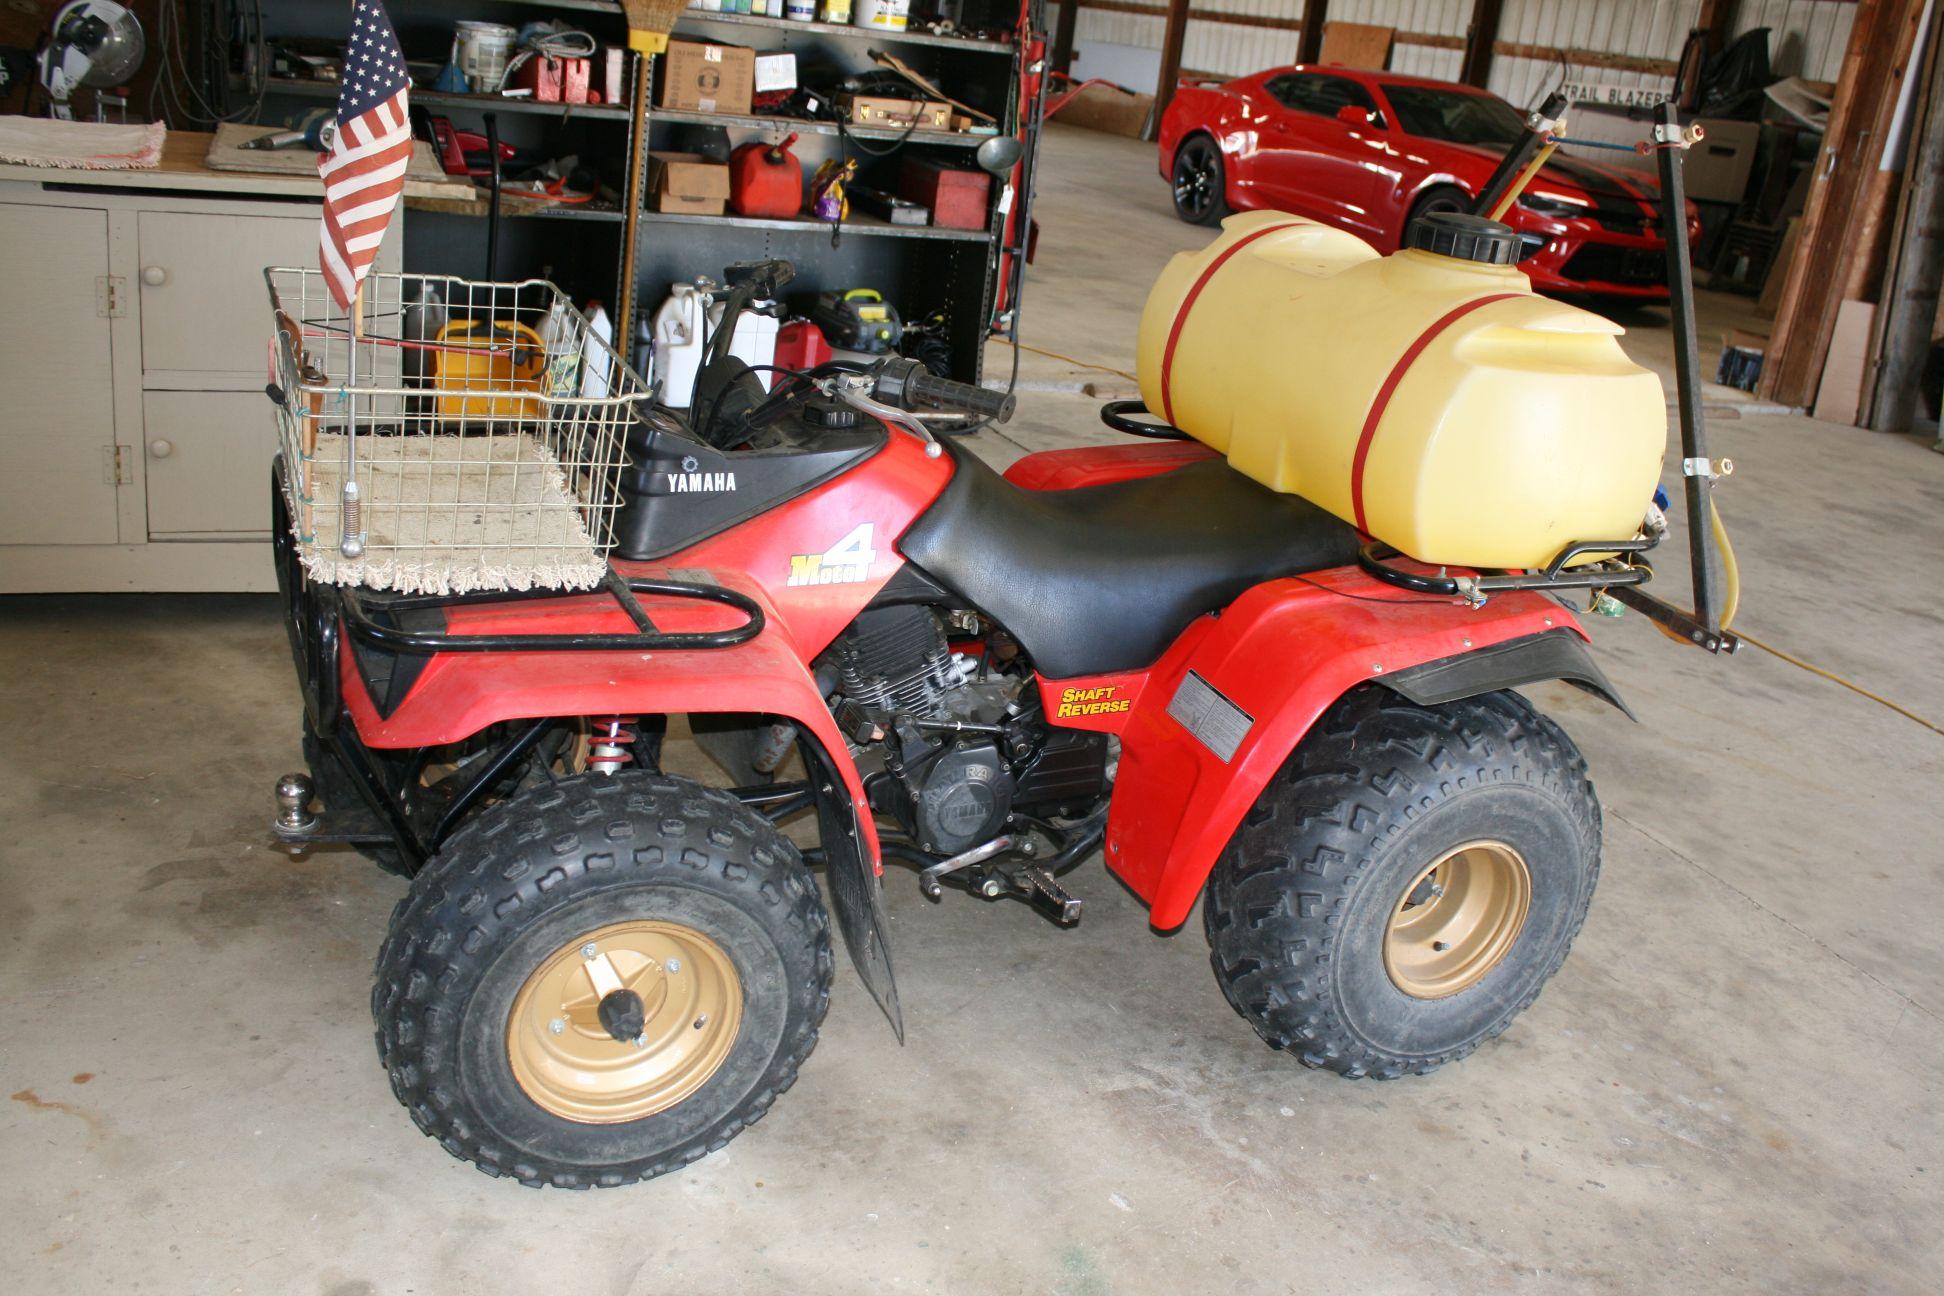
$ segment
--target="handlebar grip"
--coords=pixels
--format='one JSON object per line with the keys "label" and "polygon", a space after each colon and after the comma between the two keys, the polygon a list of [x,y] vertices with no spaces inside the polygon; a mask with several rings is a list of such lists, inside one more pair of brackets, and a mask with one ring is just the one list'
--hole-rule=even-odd
{"label": "handlebar grip", "polygon": [[904,383],[904,403],[907,408],[969,413],[1003,423],[1011,419],[1017,400],[1012,393],[992,390],[972,384],[938,377],[924,370],[910,375]]}

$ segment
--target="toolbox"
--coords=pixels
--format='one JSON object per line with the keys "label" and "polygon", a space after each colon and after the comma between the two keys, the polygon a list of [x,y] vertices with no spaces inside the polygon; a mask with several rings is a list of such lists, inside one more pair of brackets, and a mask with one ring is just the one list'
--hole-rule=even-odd
{"label": "toolbox", "polygon": [[971,230],[986,229],[991,177],[985,171],[961,169],[930,160],[907,156],[900,172],[898,196],[907,201],[931,209],[933,226]]}
{"label": "toolbox", "polygon": [[951,126],[952,108],[946,103],[882,96],[845,94],[839,96],[838,106],[851,124],[898,130],[909,128],[947,130]]}

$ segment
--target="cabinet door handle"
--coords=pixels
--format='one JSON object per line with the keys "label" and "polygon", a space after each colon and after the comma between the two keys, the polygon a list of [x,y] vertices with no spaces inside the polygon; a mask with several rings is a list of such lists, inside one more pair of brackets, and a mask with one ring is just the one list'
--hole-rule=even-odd
{"label": "cabinet door handle", "polygon": [[162,459],[169,457],[173,453],[174,447],[171,441],[163,438],[157,438],[150,441],[148,447],[150,453],[153,458]]}
{"label": "cabinet door handle", "polygon": [[151,287],[163,286],[168,281],[168,273],[164,267],[152,265],[144,267],[141,271],[141,279],[144,284]]}

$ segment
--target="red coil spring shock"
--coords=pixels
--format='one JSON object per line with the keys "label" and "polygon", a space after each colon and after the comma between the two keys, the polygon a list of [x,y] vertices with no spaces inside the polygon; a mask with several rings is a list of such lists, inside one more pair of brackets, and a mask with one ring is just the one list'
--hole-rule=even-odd
{"label": "red coil spring shock", "polygon": [[636,734],[629,726],[635,722],[635,716],[610,716],[591,720],[591,731],[587,767],[590,772],[612,775],[633,761],[632,745],[636,740]]}

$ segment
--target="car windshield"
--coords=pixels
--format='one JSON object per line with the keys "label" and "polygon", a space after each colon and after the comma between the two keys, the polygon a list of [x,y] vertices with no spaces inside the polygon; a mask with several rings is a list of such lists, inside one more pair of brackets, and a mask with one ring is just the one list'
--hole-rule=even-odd
{"label": "car windshield", "polygon": [[1423,86],[1385,84],[1382,89],[1395,111],[1400,128],[1412,135],[1451,143],[1504,148],[1517,142],[1525,126],[1517,111],[1496,96]]}

